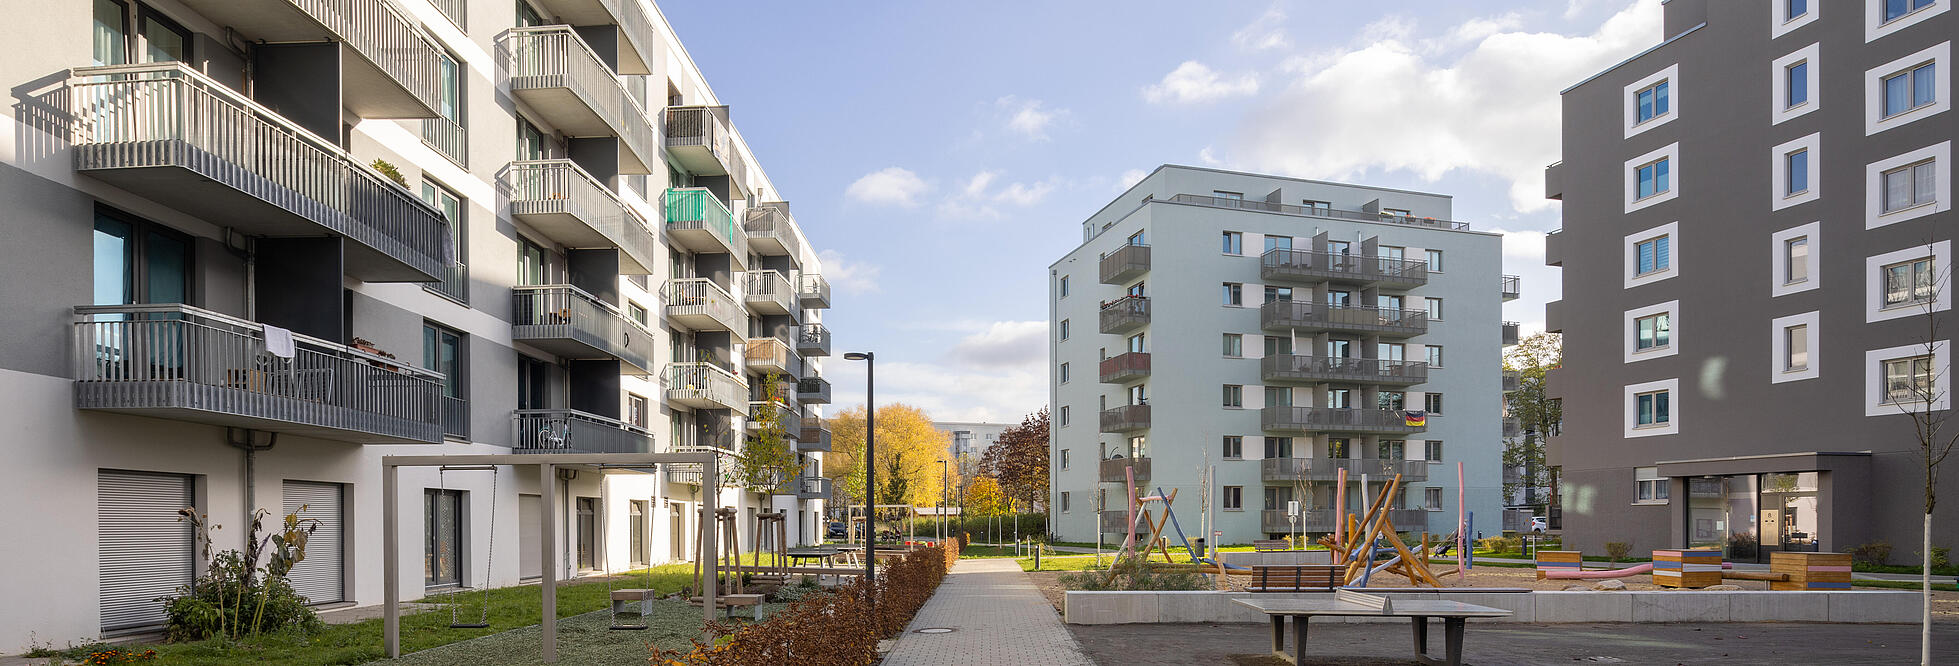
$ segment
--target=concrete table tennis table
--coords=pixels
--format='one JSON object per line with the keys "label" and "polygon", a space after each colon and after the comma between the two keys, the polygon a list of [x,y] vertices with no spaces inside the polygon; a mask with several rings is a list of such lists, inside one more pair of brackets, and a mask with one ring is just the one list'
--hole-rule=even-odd
{"label": "concrete table tennis table", "polygon": [[[1272,622],[1272,653],[1295,664],[1301,663],[1307,643],[1309,618],[1316,616],[1349,616],[1406,617],[1412,619],[1414,645],[1419,663],[1458,666],[1461,662],[1463,637],[1466,620],[1474,617],[1489,618],[1510,616],[1512,611],[1452,601],[1404,599],[1392,600],[1385,596],[1337,590],[1332,598],[1312,599],[1267,599],[1263,598],[1233,599],[1236,603],[1267,614]],[[1445,659],[1437,661],[1428,657],[1428,618],[1442,618],[1445,624]],[[1295,652],[1287,654],[1284,649],[1285,620],[1289,617],[1293,618]]]}

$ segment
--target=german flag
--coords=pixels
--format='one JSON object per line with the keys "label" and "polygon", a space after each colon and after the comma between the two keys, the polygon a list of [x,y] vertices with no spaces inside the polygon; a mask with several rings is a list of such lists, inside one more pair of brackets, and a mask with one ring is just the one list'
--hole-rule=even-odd
{"label": "german flag", "polygon": [[1404,422],[1407,427],[1425,427],[1426,423],[1426,416],[1425,411],[1419,410],[1408,410],[1404,412]]}

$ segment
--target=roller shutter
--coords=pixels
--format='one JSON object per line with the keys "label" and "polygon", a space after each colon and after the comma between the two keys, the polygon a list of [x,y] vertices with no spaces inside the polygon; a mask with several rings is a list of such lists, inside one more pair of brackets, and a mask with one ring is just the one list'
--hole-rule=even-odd
{"label": "roller shutter", "polygon": [[192,525],[179,519],[178,510],[193,506],[192,480],[189,476],[101,470],[98,474],[99,603],[102,629],[105,633],[162,625],[166,619],[163,604],[155,599],[171,595],[193,581],[195,548]]}
{"label": "roller shutter", "polygon": [[308,598],[310,605],[344,601],[344,533],[346,523],[343,486],[338,484],[295,481],[285,481],[284,486],[283,505],[285,514],[295,514],[320,521],[318,530],[309,537],[304,559],[287,575],[296,592]]}

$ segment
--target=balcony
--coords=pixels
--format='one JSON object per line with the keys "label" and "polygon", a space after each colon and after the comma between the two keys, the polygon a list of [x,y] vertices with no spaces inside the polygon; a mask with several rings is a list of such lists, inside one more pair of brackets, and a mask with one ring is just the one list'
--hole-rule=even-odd
{"label": "balcony", "polygon": [[758,313],[767,315],[792,316],[799,314],[798,299],[789,279],[781,272],[773,270],[752,270],[745,274],[744,303],[752,310]]}
{"label": "balcony", "polygon": [[[1282,533],[1293,531],[1309,533],[1334,531],[1338,518],[1332,509],[1304,509],[1295,523],[1285,510],[1261,510],[1261,531],[1269,533]],[[1421,509],[1388,509],[1388,520],[1398,532],[1426,531],[1428,524],[1428,511]]]}
{"label": "balcony", "polygon": [[793,266],[799,268],[802,244],[796,233],[788,202],[769,202],[747,209],[743,226],[750,247],[758,254],[768,256],[788,256]]}
{"label": "balcony", "polygon": [[1323,207],[1313,207],[1195,194],[1177,194],[1167,201],[1174,203],[1243,210],[1298,216],[1302,216],[1458,230],[1469,230],[1469,224],[1427,217],[1416,217],[1384,212],[1353,211]]}
{"label": "balcony", "polygon": [[772,402],[763,400],[758,391],[750,389],[749,418],[746,423],[747,429],[760,431],[763,427],[763,408],[772,405],[775,409],[775,416],[779,421],[783,430],[782,434],[785,439],[794,440],[801,436],[802,428],[802,419],[799,406],[785,395]]}
{"label": "balcony", "polygon": [[1521,438],[1524,433],[1520,418],[1513,416],[1507,416],[1502,419],[1501,425],[1502,429],[1502,437],[1507,440]]}
{"label": "balcony", "polygon": [[1544,262],[1546,266],[1562,267],[1564,263],[1563,255],[1564,251],[1563,244],[1566,239],[1562,234],[1562,228],[1548,232],[1544,239],[1545,253],[1545,258]]}
{"label": "balcony", "polygon": [[1105,359],[1100,362],[1100,383],[1123,384],[1150,376],[1151,355],[1145,352],[1129,352]]}
{"label": "balcony", "polygon": [[570,285],[541,285],[513,287],[513,340],[527,343],[549,353],[571,359],[614,358],[627,365],[628,374],[651,374],[656,368],[652,362],[657,352],[654,335],[629,318],[614,306]]}
{"label": "balcony", "polygon": [[804,357],[828,357],[831,353],[831,332],[821,323],[804,324],[799,329],[796,344],[796,351]]}
{"label": "balcony", "polygon": [[796,395],[798,402],[809,404],[830,404],[832,399],[832,386],[826,379],[819,377],[806,377],[798,380]]}
{"label": "balcony", "polygon": [[657,41],[654,23],[638,0],[538,0],[537,4],[545,15],[554,17],[557,22],[578,26],[616,25],[621,37],[617,42],[617,70],[622,75],[648,75],[653,73],[650,66],[665,56]]}
{"label": "balcony", "polygon": [[1150,298],[1141,296],[1126,296],[1116,300],[1103,303],[1100,308],[1100,321],[1099,331],[1104,334],[1122,334],[1141,328],[1150,323]]}
{"label": "balcony", "polygon": [[510,94],[530,106],[543,119],[569,137],[618,137],[621,147],[618,158],[619,171],[624,174],[649,174],[652,168],[664,164],[654,129],[645,113],[616,76],[569,25],[512,28],[499,38],[498,54],[507,68]]}
{"label": "balcony", "polygon": [[654,232],[644,220],[607,187],[569,159],[511,162],[501,175],[500,182],[510,200],[510,216],[527,224],[551,240],[570,248],[616,248],[621,250],[620,273],[632,275],[647,275],[653,273],[662,252]]}
{"label": "balcony", "polygon": [[1138,404],[1114,407],[1100,412],[1100,432],[1111,433],[1124,433],[1145,430],[1150,427],[1151,415],[1149,404]]}
{"label": "balcony", "polygon": [[[717,485],[724,488],[739,485],[739,474],[736,468],[736,454],[731,450],[719,447],[691,445],[687,446],[675,446],[673,452],[680,453],[714,453],[717,459],[716,470],[719,481]],[[675,463],[666,465],[666,478],[669,483],[685,484],[697,486],[703,485],[703,472],[702,465],[698,463]]]}
{"label": "balcony", "polygon": [[1545,303],[1545,319],[1546,325],[1545,332],[1562,334],[1564,330],[1565,316],[1562,300],[1556,300]]}
{"label": "balcony", "polygon": [[239,42],[264,43],[314,43],[330,40],[342,43],[342,81],[329,83],[341,87],[344,106],[362,118],[429,118],[438,116],[438,48],[425,39],[417,21],[400,14],[386,0],[184,0],[183,4],[219,25],[235,30]]}
{"label": "balcony", "polygon": [[689,330],[700,332],[746,330],[746,316],[740,303],[719,285],[707,278],[680,278],[669,281],[665,286],[663,297],[668,318]]}
{"label": "balcony", "polygon": [[516,410],[513,414],[516,430],[514,453],[648,453],[654,451],[654,436],[645,429],[610,418],[568,409],[549,410]]}
{"label": "balcony", "polygon": [[818,418],[805,420],[800,434],[797,438],[797,450],[802,451],[827,452],[832,450],[832,431]]}
{"label": "balcony", "polygon": [[1098,512],[1098,520],[1101,532],[1105,534],[1126,534],[1129,528],[1130,515],[1126,510],[1117,509],[1113,510],[1103,510]]}
{"label": "balcony", "polygon": [[74,169],[211,223],[250,235],[274,237],[344,236],[346,274],[372,282],[428,282],[440,279],[454,262],[447,221],[441,211],[342,151],[335,142],[320,137],[195,71],[177,64],[77,68],[67,85],[74,116]]}
{"label": "balcony", "polygon": [[447,118],[440,117],[424,119],[420,122],[423,143],[458,166],[468,169],[468,140],[466,128]]}
{"label": "balcony", "polygon": [[788,343],[772,336],[746,339],[744,355],[746,369],[759,374],[776,374],[792,376],[798,372],[797,360]]}
{"label": "balcony", "polygon": [[1501,323],[1501,344],[1505,346],[1517,345],[1520,341],[1520,324],[1517,322],[1510,322],[1506,321]]}
{"label": "balcony", "polygon": [[1098,478],[1100,482],[1111,483],[1126,483],[1129,478],[1127,470],[1134,470],[1134,480],[1140,483],[1149,481],[1151,477],[1151,459],[1147,457],[1129,457],[1125,458],[1113,458],[1099,461]]}
{"label": "balcony", "polygon": [[470,416],[467,399],[444,395],[441,400],[442,422],[442,432],[446,437],[455,438],[467,441],[470,437]]}
{"label": "balcony", "polygon": [[1545,199],[1562,200],[1564,195],[1565,183],[1562,160],[1546,166],[1544,175],[1545,185]]}
{"label": "balcony", "polygon": [[725,254],[730,256],[734,270],[745,270],[747,247],[745,234],[737,233],[732,214],[716,194],[709,190],[698,188],[668,189],[662,196],[666,230],[677,245],[695,252],[707,254]]}
{"label": "balcony", "polygon": [[1356,306],[1320,304],[1304,301],[1273,301],[1262,305],[1260,312],[1261,325],[1265,330],[1334,331],[1360,333],[1377,333],[1385,337],[1409,337],[1426,333],[1428,323],[1425,311]]}
{"label": "balcony", "polygon": [[745,413],[748,403],[747,398],[748,386],[742,379],[728,371],[710,363],[696,362],[692,363],[672,363],[667,366],[666,395],[668,402],[694,409],[729,409]]}
{"label": "balcony", "polygon": [[442,375],[320,339],[294,334],[295,352],[290,358],[268,353],[262,325],[184,304],[87,306],[75,307],[76,408],[268,431],[357,443],[430,443],[443,441]]}
{"label": "balcony", "polygon": [[1362,285],[1376,285],[1391,289],[1409,289],[1425,285],[1428,278],[1427,262],[1351,254],[1275,248],[1261,256],[1260,276],[1268,282],[1309,284],[1323,282],[1333,282]]}
{"label": "balcony", "polygon": [[799,486],[796,495],[799,500],[829,500],[832,496],[832,479],[825,477],[817,477],[805,476],[799,478]]}
{"label": "balcony", "polygon": [[1262,428],[1269,432],[1343,432],[1397,434],[1408,434],[1425,431],[1425,427],[1406,425],[1403,411],[1374,409],[1287,406],[1270,406],[1262,409]]}
{"label": "balcony", "polygon": [[1507,302],[1516,300],[1520,298],[1520,277],[1513,275],[1506,275],[1501,277],[1500,288],[1501,297],[1503,302]]}
{"label": "balcony", "polygon": [[738,186],[745,175],[745,165],[737,152],[730,127],[728,106],[672,106],[665,109],[665,132],[667,149],[688,172],[697,175],[709,176],[728,175]]}
{"label": "balcony", "polygon": [[1426,382],[1429,368],[1427,362],[1335,357],[1321,357],[1285,354],[1264,357],[1261,361],[1261,378],[1268,384],[1287,384],[1337,382],[1405,386]]}
{"label": "balcony", "polygon": [[1150,245],[1126,244],[1120,248],[1101,257],[1099,271],[1101,284],[1121,285],[1148,272],[1151,266],[1151,254]]}
{"label": "balcony", "polygon": [[805,309],[827,309],[831,307],[831,288],[828,282],[819,274],[804,273],[799,275],[798,284],[798,294],[801,306]]}
{"label": "balcony", "polygon": [[1520,389],[1522,376],[1522,371],[1507,369],[1502,371],[1501,380],[1502,391],[1505,393],[1512,393]]}
{"label": "balcony", "polygon": [[1359,475],[1366,474],[1372,478],[1384,480],[1399,473],[1406,482],[1418,482],[1427,480],[1429,462],[1371,458],[1363,459],[1341,458],[1268,458],[1261,461],[1261,481],[1268,483],[1287,483],[1301,481],[1336,481],[1340,470],[1346,470],[1350,481],[1357,481]]}

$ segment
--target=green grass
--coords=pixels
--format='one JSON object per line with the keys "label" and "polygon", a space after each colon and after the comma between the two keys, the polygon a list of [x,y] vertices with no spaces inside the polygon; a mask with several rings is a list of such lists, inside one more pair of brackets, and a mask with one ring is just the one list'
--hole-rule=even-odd
{"label": "green grass", "polygon": [[[1853,580],[1853,587],[1883,588],[1911,590],[1922,590],[1924,585],[1919,581],[1886,581],[1864,580]],[[1951,585],[1935,584],[1930,587],[1937,591],[1959,591],[1959,586]]]}
{"label": "green grass", "polygon": [[[1922,574],[1922,570],[1919,566],[1911,565],[1875,565],[1861,562],[1853,563],[1853,571],[1857,572],[1903,574],[1914,575]],[[1933,567],[1932,574],[1942,576],[1959,576],[1959,566]]]}

